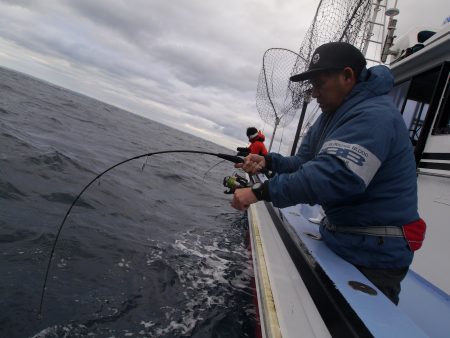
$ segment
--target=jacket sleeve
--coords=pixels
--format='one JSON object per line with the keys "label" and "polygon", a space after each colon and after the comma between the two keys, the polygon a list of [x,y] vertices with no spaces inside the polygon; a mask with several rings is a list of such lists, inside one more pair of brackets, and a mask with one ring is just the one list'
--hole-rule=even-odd
{"label": "jacket sleeve", "polygon": [[[301,203],[315,204],[338,203],[350,197],[363,193],[376,173],[388,153],[393,137],[393,127],[386,125],[386,121],[376,121],[371,114],[359,114],[359,116],[337,128],[327,137],[316,157],[301,165],[301,157],[297,159],[299,165],[296,170],[289,173],[283,173],[275,176],[269,180],[268,185],[270,198],[276,207],[285,207]],[[276,162],[278,166],[287,167],[285,159],[280,166],[281,161]]]}
{"label": "jacket sleeve", "polygon": [[269,153],[270,161],[270,170],[276,173],[291,173],[295,171],[300,169],[303,164],[310,160],[314,157],[313,149],[311,147],[311,130],[314,128],[310,128],[306,135],[304,137],[296,155],[290,156],[285,157],[279,154],[275,153]]}

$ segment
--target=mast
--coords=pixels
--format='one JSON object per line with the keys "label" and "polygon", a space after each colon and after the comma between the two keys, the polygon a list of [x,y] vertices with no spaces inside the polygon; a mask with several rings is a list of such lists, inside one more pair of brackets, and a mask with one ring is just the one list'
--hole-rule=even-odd
{"label": "mast", "polygon": [[[381,23],[377,22],[378,13],[380,12],[381,8],[381,7],[386,8],[386,5],[382,5],[383,0],[376,0],[373,4],[372,15],[371,19],[369,20],[369,24],[366,35],[363,42],[364,43],[363,47],[361,51],[364,56],[366,56],[368,49],[370,43],[380,44],[380,46],[383,42],[372,39],[373,35],[374,26],[377,25],[377,26],[381,26],[384,33],[384,30],[385,20]],[[368,60],[376,63],[380,63],[380,60],[370,59]]]}
{"label": "mast", "polygon": [[384,64],[386,62],[388,55],[396,55],[396,53],[394,53],[389,49],[392,47],[393,43],[395,37],[394,34],[396,28],[397,20],[393,18],[398,15],[399,11],[397,7],[397,0],[396,0],[393,8],[390,8],[386,10],[385,15],[390,18],[389,19],[387,33],[385,41],[383,47],[381,55],[381,60]]}

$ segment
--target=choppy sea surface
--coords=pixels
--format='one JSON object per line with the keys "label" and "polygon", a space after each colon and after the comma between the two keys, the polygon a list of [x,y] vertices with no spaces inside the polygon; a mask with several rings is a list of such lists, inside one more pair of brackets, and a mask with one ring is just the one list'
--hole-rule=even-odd
{"label": "choppy sea surface", "polygon": [[149,152],[176,149],[188,149],[232,153],[220,146],[93,99],[16,72],[0,68],[0,337],[253,337],[255,333],[255,310],[252,287],[253,274],[246,240],[247,226],[246,216],[229,207],[230,196],[223,194],[222,178],[233,173],[233,165],[224,162],[211,169],[220,159],[204,155],[180,154],[157,155],[129,162],[110,171],[86,190],[69,215],[57,244],[49,275],[43,306],[42,320],[37,317],[46,266],[57,229],[74,198],[87,183],[99,173],[116,163],[131,157]]}

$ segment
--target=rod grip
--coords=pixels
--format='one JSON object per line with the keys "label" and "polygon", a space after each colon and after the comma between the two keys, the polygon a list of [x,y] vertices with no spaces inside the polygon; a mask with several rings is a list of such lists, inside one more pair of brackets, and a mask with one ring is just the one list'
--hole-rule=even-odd
{"label": "rod grip", "polygon": [[[245,160],[241,157],[233,155],[225,154],[221,153],[217,153],[216,156],[223,159],[227,160],[234,163],[243,163],[244,161]],[[261,172],[268,176],[269,176],[270,173],[268,169],[264,168],[262,168]]]}
{"label": "rod grip", "polygon": [[226,154],[220,153],[217,154],[218,157],[229,161],[235,163],[243,163],[244,161],[244,159],[240,157],[233,155]]}

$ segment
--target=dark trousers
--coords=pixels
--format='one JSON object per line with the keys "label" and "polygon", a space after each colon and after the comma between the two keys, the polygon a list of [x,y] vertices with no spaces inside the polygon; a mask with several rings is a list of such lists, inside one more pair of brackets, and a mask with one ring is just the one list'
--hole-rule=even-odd
{"label": "dark trousers", "polygon": [[399,299],[399,294],[401,290],[400,284],[406,275],[409,269],[409,267],[397,269],[377,269],[357,266],[360,272],[364,274],[367,278],[396,305],[398,305]]}

